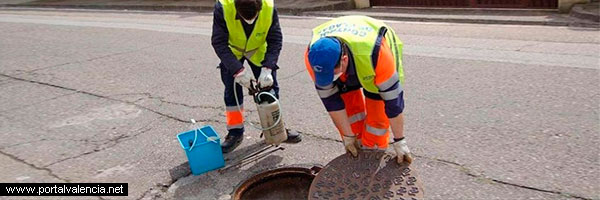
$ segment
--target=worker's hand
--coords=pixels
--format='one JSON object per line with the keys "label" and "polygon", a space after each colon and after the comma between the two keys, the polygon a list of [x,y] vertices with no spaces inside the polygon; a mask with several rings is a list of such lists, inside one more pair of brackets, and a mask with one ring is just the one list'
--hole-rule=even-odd
{"label": "worker's hand", "polygon": [[261,72],[258,78],[258,82],[260,87],[263,88],[268,87],[273,85],[273,81],[274,81],[272,74],[272,70],[271,69],[266,67],[262,67],[261,70]]}
{"label": "worker's hand", "polygon": [[393,149],[394,149],[397,156],[397,160],[398,164],[402,164],[405,160],[408,164],[411,164],[413,160],[413,157],[408,147],[405,139],[404,138],[400,140],[393,143],[392,144]]}
{"label": "worker's hand", "polygon": [[342,138],[346,151],[350,152],[352,155],[352,156],[356,157],[358,155],[358,151],[359,147],[357,142],[356,140],[356,136],[348,136],[344,135]]}
{"label": "worker's hand", "polygon": [[234,75],[234,81],[239,84],[247,88],[250,88],[251,86],[251,81],[255,80],[251,72],[247,72],[243,66],[241,70],[240,70],[235,74]]}

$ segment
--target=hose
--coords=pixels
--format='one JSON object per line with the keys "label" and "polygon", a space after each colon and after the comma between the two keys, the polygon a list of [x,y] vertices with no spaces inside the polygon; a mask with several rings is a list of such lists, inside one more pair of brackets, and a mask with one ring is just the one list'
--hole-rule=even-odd
{"label": "hose", "polygon": [[[272,94],[269,92],[261,92],[257,94],[258,102],[260,102],[260,95],[265,94],[269,95],[270,96],[277,101],[277,105],[280,113],[278,118],[275,123],[271,126],[267,128],[263,128],[255,125],[249,122],[244,120],[244,124],[245,123],[258,130],[265,131],[272,129],[277,126],[280,122],[282,117],[282,111],[281,106],[278,99]],[[242,112],[238,98],[236,86],[236,82],[234,80],[233,85],[234,95],[237,107],[239,112],[242,113]]]}

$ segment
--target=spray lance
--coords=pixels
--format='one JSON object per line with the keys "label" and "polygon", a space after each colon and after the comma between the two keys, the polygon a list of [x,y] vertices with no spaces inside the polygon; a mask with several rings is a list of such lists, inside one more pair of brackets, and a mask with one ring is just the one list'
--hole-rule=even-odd
{"label": "spray lance", "polygon": [[[264,134],[266,144],[271,144],[277,146],[284,141],[287,140],[287,135],[285,131],[281,114],[281,108],[279,100],[271,93],[272,87],[261,88],[258,84],[254,84],[251,80],[251,86],[249,89],[250,93],[253,97],[253,100],[257,107],[257,111],[259,115],[260,122],[260,126],[257,126],[247,121],[243,122],[254,128],[262,131],[261,138]],[[234,82],[233,84],[235,100],[239,111],[241,112],[240,102],[239,104],[237,90],[235,89],[236,83]]]}

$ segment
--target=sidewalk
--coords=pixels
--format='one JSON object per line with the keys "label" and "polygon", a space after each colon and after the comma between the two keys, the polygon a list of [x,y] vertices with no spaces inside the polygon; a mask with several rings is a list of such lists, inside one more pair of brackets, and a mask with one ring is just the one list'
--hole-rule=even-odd
{"label": "sidewalk", "polygon": [[[600,21],[598,6],[598,2],[576,5],[570,14],[560,14],[555,10],[547,9],[543,10],[537,9],[483,9],[461,8],[436,8],[392,7],[375,7],[364,9],[354,9],[353,0],[275,0],[278,11],[282,14],[333,17],[347,15],[365,15],[380,19],[404,21],[439,22],[463,23],[494,24],[535,25],[560,26],[589,27],[600,28]],[[89,0],[85,1],[75,0],[4,0],[0,7],[51,8],[109,9],[114,10],[143,10],[166,11],[185,11],[210,12],[214,5],[215,0]]]}
{"label": "sidewalk", "polygon": [[[44,8],[70,8],[93,9],[128,10],[141,10],[164,11],[192,11],[203,12],[212,11],[216,0],[88,0],[84,1],[78,0],[7,0],[0,3],[0,7],[15,7]],[[325,1],[319,0],[275,0],[276,6],[279,12],[283,14],[290,14],[297,15],[303,12],[308,11],[337,10],[347,10],[355,8],[351,0],[329,0]]]}
{"label": "sidewalk", "polygon": [[581,19],[584,19],[596,22],[600,22],[600,2],[591,2],[593,3],[583,4],[578,4],[573,7],[571,11],[570,15]]}
{"label": "sidewalk", "polygon": [[490,24],[536,25],[559,26],[590,27],[595,28],[600,28],[600,23],[591,20],[578,18],[568,14],[559,14],[556,10],[542,9],[482,9],[460,8],[419,8],[397,7],[372,7],[372,8],[338,11],[305,12],[302,14],[313,16],[335,17],[347,15],[365,15],[380,19],[403,21],[436,22],[465,23]]}

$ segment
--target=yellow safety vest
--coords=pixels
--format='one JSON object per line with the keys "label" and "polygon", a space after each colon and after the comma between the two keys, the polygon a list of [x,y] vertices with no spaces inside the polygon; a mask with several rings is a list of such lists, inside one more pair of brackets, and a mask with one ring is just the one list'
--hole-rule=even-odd
{"label": "yellow safety vest", "polygon": [[404,77],[402,63],[402,43],[391,28],[380,21],[366,16],[344,16],[329,21],[314,28],[310,46],[319,39],[323,37],[335,37],[342,40],[346,43],[352,53],[359,81],[364,89],[373,93],[379,93],[379,90],[374,81],[375,73],[372,59],[372,55],[380,30],[385,27],[387,30],[385,37],[389,47],[391,46],[400,82],[404,83]]}
{"label": "yellow safety vest", "polygon": [[262,0],[262,7],[255,22],[254,28],[249,38],[247,38],[240,19],[236,19],[237,13],[234,3],[234,0],[219,0],[223,7],[223,11],[224,17],[229,34],[229,47],[238,60],[244,56],[255,65],[260,66],[265,56],[267,48],[266,37],[272,23],[272,19],[274,8],[273,0]]}

